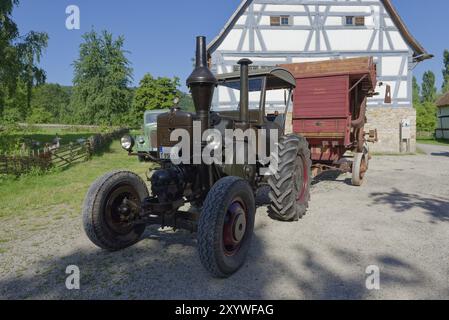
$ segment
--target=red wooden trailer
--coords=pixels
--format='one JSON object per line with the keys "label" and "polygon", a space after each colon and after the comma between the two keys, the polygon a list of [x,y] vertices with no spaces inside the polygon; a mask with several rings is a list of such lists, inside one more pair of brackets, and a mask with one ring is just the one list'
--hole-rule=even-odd
{"label": "red wooden trailer", "polygon": [[[374,96],[377,81],[376,66],[372,57],[358,58],[282,65],[294,75],[297,80],[297,85],[294,95],[293,122],[293,131],[307,138],[310,145],[314,167],[314,173],[318,174],[327,169],[336,169],[353,172],[353,185],[361,185],[367,169],[370,156],[367,142],[377,142],[377,131],[371,131],[368,135],[365,131],[367,98]],[[350,150],[354,155],[352,162],[343,156]]]}

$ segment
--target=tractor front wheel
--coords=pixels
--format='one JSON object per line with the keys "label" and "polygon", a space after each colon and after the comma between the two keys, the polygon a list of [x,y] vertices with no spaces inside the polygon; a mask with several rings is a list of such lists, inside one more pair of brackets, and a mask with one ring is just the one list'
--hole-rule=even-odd
{"label": "tractor front wheel", "polygon": [[141,236],[145,230],[145,225],[135,225],[133,222],[139,217],[142,201],[149,196],[148,190],[142,179],[133,173],[125,171],[116,171],[105,175],[94,183],[89,190],[86,197],[83,208],[83,223],[84,229],[88,237],[94,244],[103,249],[111,251],[117,251],[132,246],[140,240]]}
{"label": "tractor front wheel", "polygon": [[206,269],[214,276],[218,278],[227,278],[239,270],[246,260],[250,246],[254,228],[255,216],[255,202],[253,190],[245,180],[235,177],[227,177],[218,181],[210,191],[204,203],[198,226],[198,249],[201,262]]}

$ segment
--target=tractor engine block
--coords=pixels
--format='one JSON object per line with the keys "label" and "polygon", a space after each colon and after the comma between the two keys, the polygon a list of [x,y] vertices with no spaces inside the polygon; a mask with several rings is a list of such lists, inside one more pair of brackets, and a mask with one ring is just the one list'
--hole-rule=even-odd
{"label": "tractor engine block", "polygon": [[189,195],[196,178],[192,168],[184,166],[170,166],[170,167],[157,170],[153,174],[151,178],[151,183],[153,196],[157,197],[161,203],[165,203],[177,201]]}

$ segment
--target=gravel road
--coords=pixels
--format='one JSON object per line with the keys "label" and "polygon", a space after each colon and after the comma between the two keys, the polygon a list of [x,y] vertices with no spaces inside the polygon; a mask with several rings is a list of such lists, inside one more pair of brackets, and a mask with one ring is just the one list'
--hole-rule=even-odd
{"label": "gravel road", "polygon": [[[148,229],[142,241],[134,247],[118,253],[108,253],[95,248],[82,233],[80,214],[62,206],[53,208],[39,218],[34,218],[33,223],[37,227],[33,230],[22,231],[29,221],[17,218],[2,222],[0,232],[10,235],[15,239],[5,244],[0,254],[0,298],[57,299],[325,299],[449,299],[449,149],[428,155],[375,157],[372,161],[366,184],[362,188],[351,187],[349,176],[329,173],[314,184],[309,214],[299,223],[283,223],[269,220],[265,206],[258,209],[254,240],[248,261],[239,273],[227,280],[212,279],[201,266],[196,251],[195,235],[180,231]],[[81,273],[81,290],[68,291],[65,286],[66,268],[69,264],[78,266]],[[380,290],[367,290],[366,283],[368,265],[380,268]],[[63,219],[54,219],[62,213]]]}

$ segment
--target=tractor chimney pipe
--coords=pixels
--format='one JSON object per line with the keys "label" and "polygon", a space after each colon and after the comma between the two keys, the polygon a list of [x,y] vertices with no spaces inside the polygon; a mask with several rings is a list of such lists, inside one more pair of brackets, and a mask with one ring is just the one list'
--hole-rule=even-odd
{"label": "tractor chimney pipe", "polygon": [[187,85],[190,89],[197,114],[202,126],[202,133],[210,127],[209,120],[209,115],[212,103],[213,96],[215,88],[217,85],[217,80],[208,67],[207,62],[207,56],[206,39],[203,35],[196,38],[196,66],[194,70],[187,80]]}
{"label": "tractor chimney pipe", "polygon": [[203,36],[199,36],[196,40],[196,68],[205,67],[207,67],[207,57],[206,42],[206,38]]}
{"label": "tractor chimney pipe", "polygon": [[253,62],[250,60],[245,58],[237,62],[240,66],[240,82],[241,80],[240,89],[240,121],[244,126],[249,125],[250,120],[249,117],[249,66]]}

